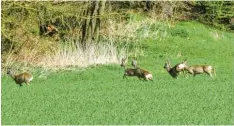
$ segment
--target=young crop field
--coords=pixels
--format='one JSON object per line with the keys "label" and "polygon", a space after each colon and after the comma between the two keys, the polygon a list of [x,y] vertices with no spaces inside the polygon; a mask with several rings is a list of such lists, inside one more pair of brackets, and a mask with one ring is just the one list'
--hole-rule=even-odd
{"label": "young crop field", "polygon": [[[174,27],[166,29],[166,37],[162,40],[155,40],[154,37],[143,39],[142,46],[144,52],[143,56],[138,57],[138,66],[147,70],[153,74],[153,81],[148,81],[140,80],[136,77],[128,77],[123,79],[124,69],[118,64],[93,66],[84,69],[74,68],[71,70],[62,70],[54,72],[48,72],[42,77],[40,69],[33,70],[34,79],[30,86],[24,85],[20,88],[10,77],[5,74],[1,76],[2,90],[2,105],[2,124],[7,125],[15,125],[28,124],[32,125],[59,124],[69,124],[73,125],[78,124],[86,124],[90,125],[95,124],[106,124],[113,125],[117,124],[121,125],[124,124],[128,125],[139,124],[151,125],[158,124],[182,124],[186,125],[191,124],[208,124],[212,125],[217,124],[225,124],[234,125],[234,107],[233,99],[234,93],[233,89],[234,75],[233,67],[234,55],[234,37],[233,33],[226,32],[211,28],[196,22],[180,22]],[[201,74],[194,77],[188,74],[184,75],[182,74],[176,79],[172,78],[163,67],[166,59],[170,59],[172,66],[182,61],[187,58],[188,65],[201,65],[206,64],[211,65],[215,68],[217,76],[211,77],[206,74]],[[127,67],[132,68],[130,64],[131,58],[129,58]]]}

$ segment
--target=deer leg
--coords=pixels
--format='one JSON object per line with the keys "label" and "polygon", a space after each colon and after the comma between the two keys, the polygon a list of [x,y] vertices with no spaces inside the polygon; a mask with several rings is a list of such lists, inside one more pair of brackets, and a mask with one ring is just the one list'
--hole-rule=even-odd
{"label": "deer leg", "polygon": [[145,81],[148,81],[150,79],[145,76],[147,75],[145,75],[143,76]]}
{"label": "deer leg", "polygon": [[184,77],[185,75],[184,70],[182,70],[182,73]]}
{"label": "deer leg", "polygon": [[25,82],[27,86],[29,86],[29,82],[27,81]]}
{"label": "deer leg", "polygon": [[188,69],[188,73],[192,75],[196,74],[192,71],[190,70],[189,70]]}
{"label": "deer leg", "polygon": [[208,74],[211,78],[212,76],[213,78],[212,73],[209,73]]}
{"label": "deer leg", "polygon": [[216,76],[215,70],[213,68],[210,73],[214,76]]}
{"label": "deer leg", "polygon": [[208,71],[204,71],[204,73],[205,73],[211,77],[212,77],[212,73]]}
{"label": "deer leg", "polygon": [[184,70],[184,74],[185,78],[188,78],[187,72],[188,71]]}
{"label": "deer leg", "polygon": [[179,73],[176,73],[176,77],[174,78],[178,79]]}
{"label": "deer leg", "polygon": [[214,67],[213,70],[212,69],[214,76],[216,76],[216,73]]}
{"label": "deer leg", "polygon": [[188,71],[184,70],[183,71],[184,75],[187,79],[187,73],[186,72]]}
{"label": "deer leg", "polygon": [[215,70],[214,72],[213,70],[213,75],[216,76]]}

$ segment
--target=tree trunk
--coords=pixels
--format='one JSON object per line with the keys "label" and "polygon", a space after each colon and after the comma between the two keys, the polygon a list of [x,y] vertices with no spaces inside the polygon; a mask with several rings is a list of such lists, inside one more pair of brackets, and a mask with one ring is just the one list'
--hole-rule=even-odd
{"label": "tree trunk", "polygon": [[105,3],[107,1],[101,1],[100,4],[98,11],[98,17],[96,22],[96,26],[94,30],[93,37],[94,37],[94,41],[97,42],[99,39],[99,33],[100,29],[101,19],[104,13]]}
{"label": "tree trunk", "polygon": [[89,9],[88,7],[85,14],[86,16],[86,18],[83,23],[82,28],[82,37],[81,42],[84,50],[86,48],[86,44],[93,41],[96,42],[97,42],[99,38],[99,34],[101,19],[100,19],[104,12],[105,4],[106,1],[92,1],[91,6]]}

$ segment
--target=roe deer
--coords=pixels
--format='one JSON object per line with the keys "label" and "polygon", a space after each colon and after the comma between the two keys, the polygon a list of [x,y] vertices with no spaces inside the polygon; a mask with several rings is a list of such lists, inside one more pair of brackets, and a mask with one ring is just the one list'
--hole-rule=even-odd
{"label": "roe deer", "polygon": [[45,25],[40,25],[40,35],[46,35],[53,36],[54,34],[58,33],[58,32],[57,28],[53,25],[49,24],[43,24]]}
{"label": "roe deer", "polygon": [[140,79],[143,78],[145,80],[149,80],[153,81],[152,78],[153,77],[151,73],[149,71],[139,68],[135,68],[135,72],[136,76]]}
{"label": "roe deer", "polygon": [[126,62],[126,59],[122,59],[122,61],[121,66],[125,68],[124,69],[125,69],[123,78],[126,78],[126,76],[136,76],[140,79],[143,78],[145,80],[149,80],[153,81],[152,78],[152,74],[146,70],[144,70],[140,68],[137,67],[137,61],[135,60],[132,61],[132,66],[134,66],[134,69],[128,68],[126,70],[125,66]]}
{"label": "roe deer", "polygon": [[11,76],[12,78],[16,83],[17,85],[18,83],[21,87],[23,82],[24,83],[25,82],[28,86],[29,84],[33,79],[33,76],[29,73],[25,72],[17,75],[18,74],[14,74],[10,69],[9,71],[8,69],[7,74]]}
{"label": "roe deer", "polygon": [[185,72],[186,64],[186,60],[185,60],[182,62],[178,64],[177,64],[173,67],[171,67],[171,65],[168,59],[165,63],[164,67],[172,77],[177,79],[177,78],[181,71],[183,71],[184,74]]}
{"label": "roe deer", "polygon": [[126,58],[122,58],[122,61],[120,66],[124,68],[124,74],[123,78],[126,78],[126,76],[135,76],[135,69],[127,68],[127,70],[125,66],[127,61],[126,62]]}
{"label": "roe deer", "polygon": [[154,81],[152,79],[152,74],[148,71],[137,67],[137,65],[136,56],[132,61],[132,66],[134,67],[136,71],[135,71],[139,79],[144,78],[142,79]]}
{"label": "roe deer", "polygon": [[197,76],[195,75],[198,74],[207,73],[210,77],[214,77],[212,75],[213,72],[214,76],[216,76],[215,69],[210,65],[192,65],[194,66],[190,66],[186,67],[186,69],[188,72],[189,73],[193,75],[193,76]]}

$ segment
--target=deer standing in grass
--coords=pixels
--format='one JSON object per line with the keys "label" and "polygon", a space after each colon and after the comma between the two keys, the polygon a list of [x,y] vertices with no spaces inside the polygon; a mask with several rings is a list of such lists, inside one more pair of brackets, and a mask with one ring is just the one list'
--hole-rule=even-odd
{"label": "deer standing in grass", "polygon": [[126,59],[122,59],[122,61],[121,66],[125,68],[123,69],[125,69],[123,78],[126,78],[126,76],[136,76],[140,79],[142,79],[142,78],[147,81],[148,80],[154,81],[152,79],[152,74],[148,71],[137,67],[137,62],[135,58],[132,62],[132,65],[134,68],[135,69],[129,68],[126,69],[125,67],[126,63]]}
{"label": "deer standing in grass", "polygon": [[168,59],[165,63],[164,67],[172,77],[177,79],[178,76],[182,71],[185,75],[186,64],[186,60],[185,60],[182,62],[178,64],[177,64],[173,67],[172,68],[170,62]]}
{"label": "deer standing in grass", "polygon": [[[199,65],[187,66],[186,64],[186,69],[188,72],[189,73],[193,75],[194,76],[196,76],[198,74],[206,73],[211,77],[216,76],[215,69],[210,65]],[[213,72],[213,75],[212,74]]]}
{"label": "deer standing in grass", "polygon": [[12,78],[16,83],[16,84],[20,84],[18,85],[22,86],[22,83],[26,83],[27,85],[31,85],[29,84],[33,79],[33,78],[32,74],[26,72],[19,74],[15,74],[12,72],[13,71],[8,69],[7,74],[11,76]]}

